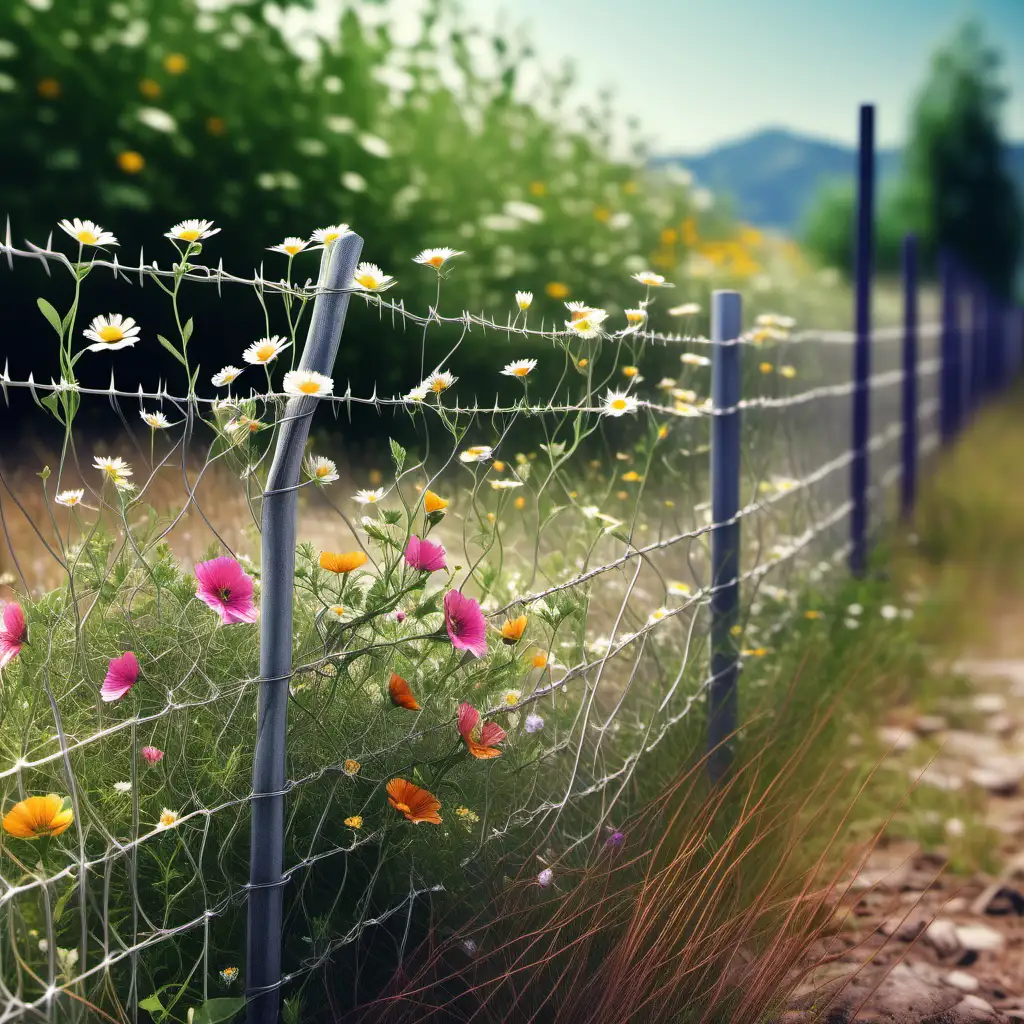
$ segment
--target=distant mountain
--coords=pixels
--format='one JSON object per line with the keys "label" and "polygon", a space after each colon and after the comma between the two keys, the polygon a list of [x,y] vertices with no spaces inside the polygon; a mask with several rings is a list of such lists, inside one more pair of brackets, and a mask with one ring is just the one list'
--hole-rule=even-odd
{"label": "distant mountain", "polygon": [[[854,148],[779,128],[770,128],[736,141],[721,145],[701,154],[661,156],[653,162],[659,165],[679,165],[691,171],[698,183],[721,195],[731,197],[737,217],[760,227],[793,234],[822,184],[837,180],[852,180],[856,172],[856,153]],[[877,152],[878,181],[882,182],[899,172],[900,150],[882,149]],[[1024,142],[1009,147],[1010,170],[1024,196]]]}

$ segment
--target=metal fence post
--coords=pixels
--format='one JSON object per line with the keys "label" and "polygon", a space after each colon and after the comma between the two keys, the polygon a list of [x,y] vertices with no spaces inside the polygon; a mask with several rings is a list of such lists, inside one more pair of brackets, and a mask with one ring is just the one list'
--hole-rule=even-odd
{"label": "metal fence post", "polygon": [[739,621],[739,574],[740,522],[736,519],[740,500],[740,435],[741,363],[742,347],[738,342],[742,327],[742,304],[739,292],[720,290],[712,294],[711,325],[712,354],[711,395],[714,413],[711,426],[710,467],[712,499],[712,521],[717,525],[711,534],[711,656],[708,704],[708,771],[713,784],[722,779],[732,761],[728,738],[737,728],[738,703],[737,684],[739,665],[733,628]]}
{"label": "metal fence post", "polygon": [[904,305],[903,368],[902,406],[903,420],[901,492],[901,511],[905,518],[911,515],[915,504],[917,475],[918,433],[918,279],[917,263],[918,247],[916,234],[906,234],[903,241],[902,258]]}
{"label": "metal fence post", "polygon": [[984,368],[984,348],[983,344],[984,328],[983,299],[978,281],[972,276],[970,290],[971,327],[970,332],[970,411],[972,419],[980,403]]}
{"label": "metal fence post", "polygon": [[[283,911],[284,802],[287,708],[292,652],[292,623],[298,494],[301,465],[310,424],[319,400],[313,397],[289,398],[281,425],[263,499],[262,513],[259,708],[253,771],[246,973],[247,1017],[249,1024],[279,1024]],[[330,244],[323,253],[318,286],[324,290],[316,297],[299,368],[329,375],[334,364],[349,302],[349,292],[325,291],[350,287],[364,241],[352,233]]]}
{"label": "metal fence post", "polygon": [[859,130],[855,270],[855,333],[853,376],[851,491],[851,547],[849,559],[851,574],[861,577],[866,570],[868,513],[867,503],[868,481],[868,435],[870,426],[871,292],[873,265],[873,237],[875,166],[874,139],[874,105],[866,104],[860,107]]}
{"label": "metal fence post", "polygon": [[957,430],[961,360],[958,345],[958,298],[956,292],[956,279],[953,259],[948,252],[944,251],[939,254],[939,267],[941,310],[941,328],[940,343],[941,361],[939,394],[940,402],[940,432],[943,443],[948,445],[955,437]]}

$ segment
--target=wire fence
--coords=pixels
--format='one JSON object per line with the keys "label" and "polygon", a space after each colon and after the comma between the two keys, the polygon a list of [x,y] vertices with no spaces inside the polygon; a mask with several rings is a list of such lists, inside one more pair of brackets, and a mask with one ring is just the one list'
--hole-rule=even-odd
{"label": "wire fence", "polygon": [[[31,260],[74,280],[74,302],[62,312],[41,296],[41,328],[61,350],[61,380],[0,379],[5,399],[28,394],[64,437],[53,470],[0,460],[0,517],[9,600],[0,637],[4,811],[0,1020],[124,1020],[227,1019],[245,1004],[253,1022],[299,1017],[303,986],[347,951],[353,1004],[376,991],[421,932],[423,898],[458,906],[496,872],[547,890],[567,867],[607,840],[663,765],[675,766],[713,746],[712,774],[725,774],[737,717],[737,682],[758,686],[776,639],[804,614],[800,597],[846,563],[895,504],[912,505],[918,460],[952,437],[982,399],[1015,374],[1024,360],[1021,311],[999,306],[950,262],[944,267],[942,321],[869,332],[801,331],[779,314],[744,329],[738,294],[714,294],[710,338],[671,328],[697,312],[668,308],[669,281],[636,274],[637,306],[620,314],[572,302],[558,324],[533,324],[526,293],[507,317],[444,313],[463,255],[437,249],[415,258],[439,283],[435,307],[417,314],[390,297],[382,270],[360,261],[362,240],[348,230],[324,240],[319,280],[249,278],[201,265],[204,224],[173,232],[176,261],[125,266],[85,243],[71,258],[54,246],[1,246],[9,270]],[[396,396],[337,388],[329,376],[353,299],[421,344],[423,379]],[[180,336],[160,339],[167,382],[148,390],[115,380],[117,348],[158,341],[112,313],[82,328],[90,274],[165,290]],[[200,372],[187,289],[214,282],[225,298],[254,291],[267,310],[267,330],[236,367]],[[347,418],[378,416],[390,469],[338,469]],[[120,451],[87,453],[75,421],[87,402],[108,403],[123,425]],[[493,346],[495,380],[457,380],[461,347]],[[102,359],[109,348],[115,371],[107,388],[79,383],[79,359]],[[548,346],[547,367],[514,356],[524,338]],[[861,433],[851,412],[859,395],[870,413]],[[906,275],[907,310],[916,310],[916,273]],[[677,371],[644,377],[670,357]]]}

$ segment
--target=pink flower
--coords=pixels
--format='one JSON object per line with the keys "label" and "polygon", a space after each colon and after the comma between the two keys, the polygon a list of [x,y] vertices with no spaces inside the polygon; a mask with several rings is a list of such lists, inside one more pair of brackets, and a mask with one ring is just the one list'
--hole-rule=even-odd
{"label": "pink flower", "polygon": [[136,655],[132,652],[124,652],[120,658],[111,659],[100,693],[103,701],[110,702],[120,699],[128,693],[138,679],[140,668]]}
{"label": "pink flower", "polygon": [[477,601],[462,594],[454,589],[445,593],[444,604],[445,626],[452,643],[456,649],[469,651],[477,657],[483,657],[487,654],[486,633],[486,621]]}
{"label": "pink flower", "polygon": [[221,556],[208,561],[199,563],[194,567],[199,586],[197,597],[220,614],[223,624],[255,622],[258,614],[253,601],[254,585],[252,577],[246,574],[236,560],[227,556]]}
{"label": "pink flower", "polygon": [[18,603],[9,603],[4,607],[2,619],[3,625],[0,629],[0,667],[5,666],[19,654],[23,645],[28,641],[27,626],[23,611]]}
{"label": "pink flower", "polygon": [[415,570],[432,572],[446,568],[445,551],[442,545],[421,539],[413,535],[409,539],[405,553],[406,562]]}
{"label": "pink flower", "polygon": [[150,764],[155,764],[162,760],[164,756],[164,752],[158,748],[148,745],[141,748],[140,754]]}
{"label": "pink flower", "polygon": [[501,752],[496,745],[505,739],[506,733],[497,723],[489,722],[480,727],[480,712],[467,703],[460,703],[458,718],[458,730],[471,754],[476,758],[487,759],[500,756]]}
{"label": "pink flower", "polygon": [[400,608],[396,608],[393,613],[393,617],[397,623],[402,623],[406,617],[406,613]]}

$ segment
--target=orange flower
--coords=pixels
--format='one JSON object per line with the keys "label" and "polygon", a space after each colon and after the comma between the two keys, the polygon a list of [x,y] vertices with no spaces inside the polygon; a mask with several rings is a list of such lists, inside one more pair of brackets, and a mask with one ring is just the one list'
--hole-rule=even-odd
{"label": "orange flower", "polygon": [[340,553],[322,552],[319,561],[320,567],[328,571],[340,574],[351,572],[367,562],[367,556],[363,551]]}
{"label": "orange flower", "polygon": [[558,300],[566,298],[570,292],[569,287],[562,282],[552,281],[545,286],[545,292],[550,298]]}
{"label": "orange flower", "polygon": [[501,633],[504,643],[508,645],[513,645],[521,639],[527,625],[527,615],[521,615],[515,619],[507,619],[501,627]]}
{"label": "orange flower", "polygon": [[227,129],[225,120],[217,116],[209,116],[205,122],[205,127],[208,133],[213,136],[221,136],[225,134]]}
{"label": "orange flower", "polygon": [[386,788],[389,804],[413,823],[427,822],[441,824],[441,819],[438,813],[440,802],[428,791],[404,779],[394,778],[387,783]]}
{"label": "orange flower", "polygon": [[62,90],[60,82],[54,78],[47,77],[40,80],[37,85],[38,94],[44,99],[52,100],[60,97]]}
{"label": "orange flower", "polygon": [[524,496],[519,496],[514,499],[514,505],[517,510],[521,510],[525,508],[526,504],[526,500]]}
{"label": "orange flower", "polygon": [[415,711],[421,709],[407,681],[396,673],[392,673],[389,684],[389,692],[392,703],[396,706]]}
{"label": "orange flower", "polygon": [[7,833],[15,837],[30,840],[59,835],[69,828],[73,820],[73,809],[63,810],[64,799],[55,793],[44,796],[32,796],[19,802],[3,817],[2,826]]}
{"label": "orange flower", "polygon": [[145,159],[139,152],[127,150],[118,154],[117,158],[117,162],[120,168],[124,173],[133,174],[141,172],[145,165]]}
{"label": "orange flower", "polygon": [[162,89],[159,83],[150,78],[143,78],[139,84],[139,91],[148,99],[154,100],[160,97]]}
{"label": "orange flower", "polygon": [[458,717],[458,729],[470,754],[478,759],[488,759],[500,756],[502,752],[495,746],[506,738],[505,732],[496,722],[488,722],[481,725],[481,714],[467,702],[460,705]]}
{"label": "orange flower", "polygon": [[547,665],[548,659],[546,653],[537,653],[532,660],[532,667],[539,669],[544,669]]}
{"label": "orange flower", "polygon": [[436,512],[443,512],[449,506],[449,501],[442,498],[429,489],[424,492],[424,506],[425,510],[428,514],[432,514]]}

